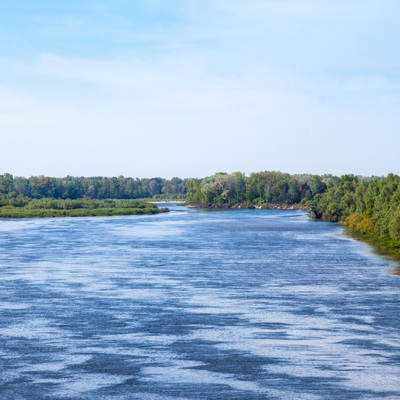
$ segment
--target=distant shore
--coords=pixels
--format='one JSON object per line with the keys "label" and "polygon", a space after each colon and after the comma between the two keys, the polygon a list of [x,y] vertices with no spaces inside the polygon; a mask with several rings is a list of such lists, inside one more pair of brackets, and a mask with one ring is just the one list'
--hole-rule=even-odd
{"label": "distant shore", "polygon": [[194,204],[196,203],[188,205],[188,207],[202,208],[225,209],[268,209],[291,210],[303,210],[308,211],[310,208],[302,204],[293,204],[291,205],[275,203],[253,204],[240,203],[232,205],[226,204],[220,206],[215,204],[210,203],[206,204]]}
{"label": "distant shore", "polygon": [[182,204],[186,202],[183,200],[151,200],[153,201],[149,201],[149,203],[156,204],[178,204],[176,203]]}
{"label": "distant shore", "polygon": [[111,216],[138,215],[156,214],[170,211],[168,208],[160,208],[155,204],[149,202],[138,200],[118,200],[109,199],[101,200],[87,199],[65,200],[56,200],[49,197],[44,199],[32,199],[24,206],[6,206],[0,207],[0,218],[42,218],[65,217]]}

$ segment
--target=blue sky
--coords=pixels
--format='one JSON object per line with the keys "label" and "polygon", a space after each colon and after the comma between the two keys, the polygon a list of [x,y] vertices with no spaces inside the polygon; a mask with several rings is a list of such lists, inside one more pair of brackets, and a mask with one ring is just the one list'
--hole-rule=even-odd
{"label": "blue sky", "polygon": [[163,177],[201,177],[219,172],[278,170],[291,173],[385,175],[390,172],[400,174],[400,3],[396,0],[75,0],[20,0],[3,4],[0,16],[0,136],[1,142],[0,173],[9,172],[17,176],[45,175]]}

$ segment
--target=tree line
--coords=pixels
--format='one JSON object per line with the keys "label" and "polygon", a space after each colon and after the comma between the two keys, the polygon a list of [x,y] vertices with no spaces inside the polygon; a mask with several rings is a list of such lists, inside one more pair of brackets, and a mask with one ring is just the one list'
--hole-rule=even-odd
{"label": "tree line", "polygon": [[333,175],[326,175],[322,176],[305,174],[299,175],[292,175],[276,171],[255,172],[248,176],[240,172],[236,172],[231,174],[219,173],[213,175],[202,179],[192,179],[187,182],[187,203],[198,205],[204,207],[233,207],[237,206],[246,207],[259,206],[270,204],[294,205],[309,200],[313,199],[316,195],[325,191],[329,182],[333,179]]}
{"label": "tree line", "polygon": [[128,178],[122,176],[116,177],[75,177],[69,176],[62,178],[57,178],[45,176],[33,176],[29,178],[21,177],[15,177],[8,173],[0,175],[0,206],[7,205],[22,206],[27,199],[41,199],[46,198],[72,200],[84,198],[97,199],[135,199],[152,198],[167,199],[171,198],[176,199],[184,199],[186,192],[186,180],[179,178],[165,179],[157,177],[148,179]]}

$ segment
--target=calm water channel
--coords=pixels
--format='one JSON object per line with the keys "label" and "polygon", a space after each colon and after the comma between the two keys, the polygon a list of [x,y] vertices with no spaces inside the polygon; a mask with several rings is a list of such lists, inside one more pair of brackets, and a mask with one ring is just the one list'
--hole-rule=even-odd
{"label": "calm water channel", "polygon": [[400,278],[387,273],[395,264],[372,253],[367,245],[347,238],[340,226],[311,220],[303,211],[258,210],[203,211],[172,206],[170,213],[156,216],[60,219],[0,220],[0,399],[116,399],[170,400],[201,399],[400,399]]}

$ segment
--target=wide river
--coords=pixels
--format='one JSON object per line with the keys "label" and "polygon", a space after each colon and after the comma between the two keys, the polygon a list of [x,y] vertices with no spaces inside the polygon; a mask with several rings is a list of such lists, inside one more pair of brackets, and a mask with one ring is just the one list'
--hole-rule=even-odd
{"label": "wide river", "polygon": [[152,216],[0,220],[0,399],[107,399],[174,400],[197,399],[400,399],[400,277],[388,273],[396,264],[373,253],[367,245],[346,236],[342,226],[311,220],[304,211],[260,210],[207,211],[171,206],[171,213]]}

